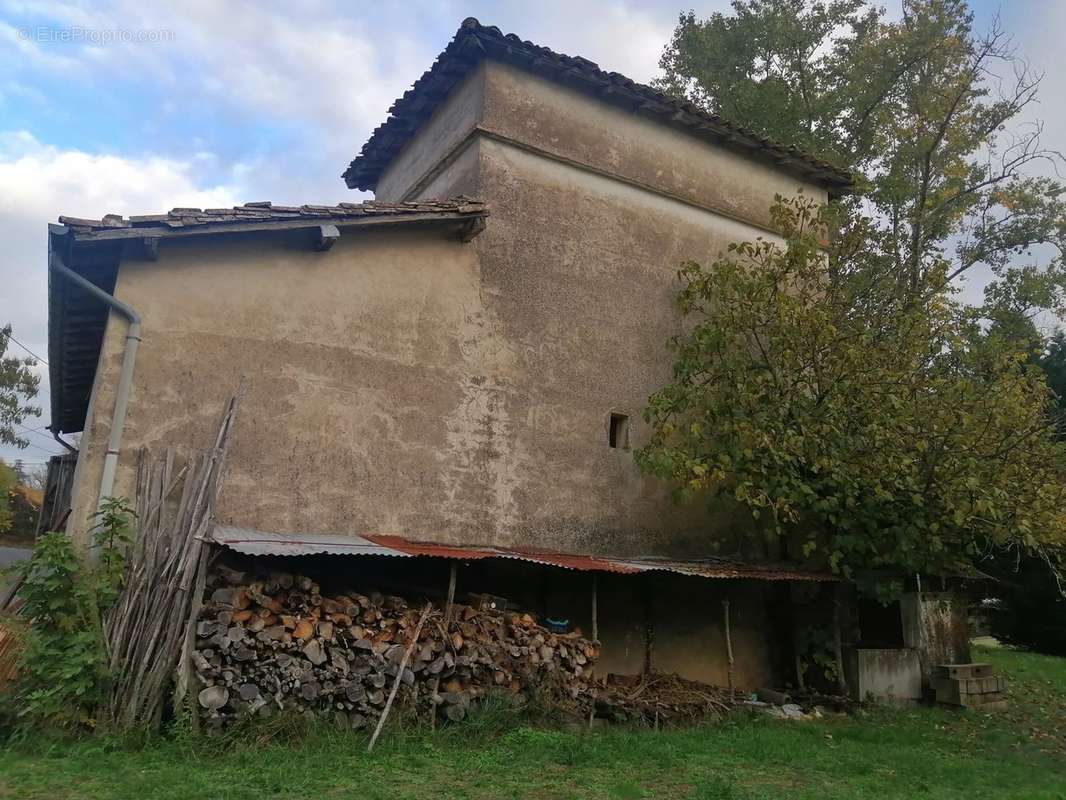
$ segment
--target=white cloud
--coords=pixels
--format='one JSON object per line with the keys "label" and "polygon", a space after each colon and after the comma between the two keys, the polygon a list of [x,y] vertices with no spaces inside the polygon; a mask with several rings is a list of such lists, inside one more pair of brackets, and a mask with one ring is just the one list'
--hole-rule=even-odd
{"label": "white cloud", "polygon": [[158,31],[164,40],[155,42],[64,43],[20,40],[14,27],[0,23],[0,42],[7,39],[19,56],[40,69],[63,74],[101,88],[115,79],[154,82],[168,97],[168,102],[218,102],[229,112],[243,110],[334,132],[335,137],[359,136],[375,124],[409,78],[410,63],[420,60],[420,53],[402,29],[390,29],[388,37],[370,34],[368,25],[346,3],[272,4],[246,1],[222,3],[194,0],[170,7],[126,0],[89,6],[72,3],[22,7],[24,13],[37,12],[46,15],[49,27],[60,29]]}
{"label": "white cloud", "polygon": [[[40,356],[47,358],[47,316],[46,225],[61,214],[97,218],[108,212],[127,214],[158,212],[176,206],[213,207],[235,205],[242,191],[233,185],[198,186],[192,175],[192,163],[150,156],[136,158],[93,154],[46,145],[26,131],[0,133],[0,219],[0,293],[0,325],[11,322],[15,337]],[[43,458],[42,446],[54,451],[40,436],[30,436],[36,446],[22,453],[25,458]],[[43,384],[38,404],[47,408],[47,386]],[[0,457],[15,458],[16,451],[0,447]],[[40,364],[37,372],[46,379],[46,369]],[[28,426],[44,424],[46,417]]]}

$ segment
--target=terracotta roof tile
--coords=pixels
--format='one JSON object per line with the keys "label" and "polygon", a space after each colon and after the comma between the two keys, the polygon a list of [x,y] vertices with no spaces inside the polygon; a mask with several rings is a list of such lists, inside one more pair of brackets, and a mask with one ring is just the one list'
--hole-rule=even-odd
{"label": "terracotta roof tile", "polygon": [[59,216],[59,222],[79,232],[84,232],[115,228],[172,228],[240,222],[257,223],[267,221],[307,218],[319,218],[342,221],[346,218],[392,215],[468,214],[472,216],[488,214],[487,205],[475,199],[460,196],[445,200],[424,200],[406,203],[388,203],[373,201],[332,205],[276,206],[268,202],[257,202],[231,208],[200,209],[196,208],[175,208],[165,214],[131,216],[127,218],[114,214],[108,214],[98,220]]}

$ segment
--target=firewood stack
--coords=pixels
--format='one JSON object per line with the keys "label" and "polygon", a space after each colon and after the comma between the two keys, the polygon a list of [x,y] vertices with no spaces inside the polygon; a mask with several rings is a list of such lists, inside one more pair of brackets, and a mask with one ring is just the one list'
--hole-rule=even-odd
{"label": "firewood stack", "polygon": [[[373,592],[323,596],[317,583],[304,576],[276,572],[259,579],[220,566],[208,582],[191,659],[201,687],[197,698],[208,726],[219,728],[243,715],[290,710],[333,717],[337,724],[358,730],[374,723],[381,712],[420,614],[402,598]],[[441,612],[434,612],[424,626],[409,663],[402,673],[399,700],[415,706],[418,711],[461,721],[473,701],[495,689],[526,698],[536,690],[538,699],[579,706],[591,679],[591,668],[598,654],[598,646],[576,634],[555,634],[540,626],[529,614],[488,612],[457,603],[447,624]]]}

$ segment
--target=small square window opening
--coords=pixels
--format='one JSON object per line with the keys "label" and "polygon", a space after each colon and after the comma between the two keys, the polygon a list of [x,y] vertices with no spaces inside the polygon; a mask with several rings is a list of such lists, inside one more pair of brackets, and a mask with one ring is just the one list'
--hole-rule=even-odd
{"label": "small square window opening", "polygon": [[628,450],[630,446],[629,433],[629,419],[628,415],[617,413],[611,413],[609,420],[608,443],[611,448],[624,449]]}

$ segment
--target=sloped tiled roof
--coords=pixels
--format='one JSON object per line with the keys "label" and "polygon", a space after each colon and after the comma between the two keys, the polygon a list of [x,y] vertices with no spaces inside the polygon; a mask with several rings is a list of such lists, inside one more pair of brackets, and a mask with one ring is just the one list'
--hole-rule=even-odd
{"label": "sloped tiled roof", "polygon": [[475,18],[468,18],[428,71],[389,109],[390,117],[376,129],[342,176],[350,189],[373,190],[386,167],[454,89],[484,58],[505,62],[587,93],[623,109],[641,112],[698,137],[746,152],[752,157],[775,163],[781,168],[822,184],[835,196],[849,192],[853,180],[850,173],[792,146],[784,145],[733,124],[685,100],[680,100],[614,72],[602,71],[597,64],[584,58],[567,56],[523,40],[513,34],[504,35],[497,27],[481,25]]}
{"label": "sloped tiled roof", "polygon": [[[429,217],[436,215],[456,215],[483,216],[488,213],[486,203],[461,196],[444,200],[429,200],[399,203],[367,202],[324,205],[281,206],[266,202],[255,202],[231,208],[200,209],[196,208],[176,208],[161,214],[124,217],[110,213],[99,219],[87,219],[65,216],[59,216],[59,222],[79,234],[107,230],[132,228],[141,229],[152,228],[173,229],[242,223],[250,224],[304,220],[321,220],[340,221],[377,216],[423,215]],[[151,231],[144,231],[144,235],[150,235]]]}

